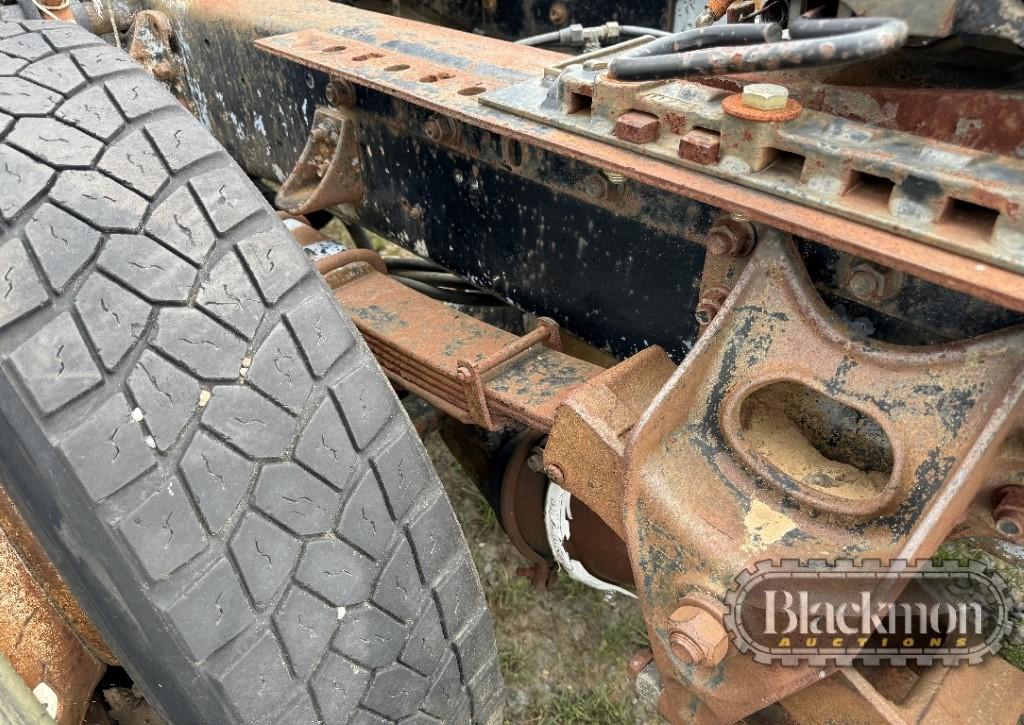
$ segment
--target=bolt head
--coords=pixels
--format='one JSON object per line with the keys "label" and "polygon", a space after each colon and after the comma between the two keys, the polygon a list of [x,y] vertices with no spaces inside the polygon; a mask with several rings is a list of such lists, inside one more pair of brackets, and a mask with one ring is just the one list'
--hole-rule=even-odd
{"label": "bolt head", "polygon": [[789,93],[786,87],[774,84],[757,83],[745,86],[742,93],[742,102],[745,107],[769,111],[786,109],[789,98]]}
{"label": "bolt head", "polygon": [[353,106],[355,102],[355,88],[349,83],[342,80],[333,80],[327,86],[325,92],[325,97],[329,105],[333,107]]}
{"label": "bolt head", "polygon": [[858,265],[851,270],[847,280],[847,287],[851,294],[861,300],[873,299],[880,296],[885,285],[885,278],[880,271],[869,265]]}
{"label": "bolt head", "polygon": [[722,622],[712,613],[701,607],[690,605],[684,605],[676,610],[670,617],[669,638],[673,654],[684,661],[707,666],[717,665],[727,655],[729,644],[729,636]]}
{"label": "bolt head", "polygon": [[427,136],[433,141],[437,142],[442,140],[444,135],[444,131],[437,119],[432,118],[427,120],[424,126],[424,130]]}
{"label": "bolt head", "polygon": [[752,252],[756,242],[756,232],[749,219],[741,215],[733,214],[720,217],[714,222],[708,233],[706,244],[708,252],[715,256],[742,257]]}
{"label": "bolt head", "polygon": [[700,325],[705,326],[711,323],[718,310],[716,307],[700,304],[695,311],[695,318]]}
{"label": "bolt head", "polygon": [[738,242],[735,232],[730,228],[726,226],[714,226],[709,232],[707,240],[707,251],[715,256],[733,256]]}
{"label": "bolt head", "polygon": [[593,199],[603,199],[608,196],[610,189],[610,181],[602,174],[594,173],[587,176],[583,182],[583,187],[586,194]]}

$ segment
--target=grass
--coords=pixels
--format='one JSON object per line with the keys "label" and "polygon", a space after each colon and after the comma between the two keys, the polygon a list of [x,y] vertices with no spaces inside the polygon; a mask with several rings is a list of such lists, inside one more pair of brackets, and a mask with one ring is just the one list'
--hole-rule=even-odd
{"label": "grass", "polygon": [[601,647],[605,652],[620,653],[626,651],[633,651],[647,644],[648,640],[647,632],[640,613],[636,611],[627,613],[612,620],[608,625],[604,633]]}
{"label": "grass", "polygon": [[497,581],[489,586],[485,593],[489,606],[495,618],[517,615],[525,609],[534,606],[534,601],[538,593],[531,581],[524,577],[503,571],[497,576]]}
{"label": "grass", "polygon": [[633,723],[633,703],[612,692],[605,686],[581,692],[562,690],[556,691],[551,699],[539,706],[528,711],[522,722],[539,725],[562,725],[568,723]]}
{"label": "grass", "polygon": [[1008,662],[1021,670],[1024,670],[1024,646],[1013,646],[1009,647],[1005,647],[1000,651],[1000,655]]}
{"label": "grass", "polygon": [[537,590],[529,579],[516,575],[516,569],[527,563],[506,538],[488,502],[436,435],[427,438],[428,449],[466,533],[495,624],[498,652],[506,687],[506,722],[516,725],[567,723],[598,723],[606,725],[659,722],[654,713],[637,701],[624,667],[636,648],[646,645],[646,636],[637,602],[619,595],[607,596],[561,574],[546,588]]}

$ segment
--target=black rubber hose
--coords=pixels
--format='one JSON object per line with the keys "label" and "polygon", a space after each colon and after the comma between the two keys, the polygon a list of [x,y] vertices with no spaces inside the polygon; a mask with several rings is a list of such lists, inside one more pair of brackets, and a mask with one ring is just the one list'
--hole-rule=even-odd
{"label": "black rubber hose", "polygon": [[345,224],[346,228],[356,247],[362,249],[374,250],[373,242],[368,232],[361,225],[354,224]]}
{"label": "black rubber hose", "polygon": [[517,44],[531,46],[536,46],[550,44],[560,42],[560,34],[558,30],[553,32],[545,33],[520,39],[514,42]]}
{"label": "black rubber hose", "polygon": [[395,276],[400,276],[407,279],[414,279],[438,287],[476,291],[475,287],[467,280],[453,273],[429,270],[395,270],[389,265],[388,270]]}
{"label": "black rubber hose", "polygon": [[447,272],[449,271],[432,260],[416,257],[384,257],[389,271],[390,272],[409,270]]}
{"label": "black rubber hose", "polygon": [[454,304],[482,306],[501,306],[505,304],[502,300],[489,294],[477,292],[469,292],[439,289],[429,284],[405,277],[395,276],[394,279],[407,286],[433,299]]}
{"label": "black rubber hose", "polygon": [[725,25],[686,30],[680,33],[670,34],[620,55],[618,59],[646,57],[679,53],[697,49],[727,45],[731,46],[756,44],[781,41],[782,29],[777,23]]}
{"label": "black rubber hose", "polygon": [[803,39],[760,45],[748,48],[727,46],[693,51],[677,55],[617,59],[611,63],[610,70],[614,77],[625,80],[639,80],[687,77],[826,67],[864,61],[887,55],[903,46],[907,39],[908,29],[904,21],[888,18],[799,21],[791,22],[790,28],[797,27],[795,35]]}

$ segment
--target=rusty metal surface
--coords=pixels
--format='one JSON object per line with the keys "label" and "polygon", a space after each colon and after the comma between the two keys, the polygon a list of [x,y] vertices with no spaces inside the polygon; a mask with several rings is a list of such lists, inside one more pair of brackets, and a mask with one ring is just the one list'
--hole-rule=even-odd
{"label": "rusty metal surface", "polygon": [[322,107],[316,110],[310,135],[302,153],[276,197],[276,205],[292,214],[302,215],[347,203],[360,202],[365,192],[363,183],[353,119],[344,110]]}
{"label": "rusty metal surface", "polygon": [[533,449],[542,442],[544,435],[538,432],[527,430],[522,433],[512,442],[513,450],[506,464],[501,483],[498,506],[502,527],[517,550],[532,563],[518,570],[520,574],[529,577],[537,587],[547,586],[554,569],[554,560],[548,544],[544,520],[545,497],[549,482],[542,470],[534,470],[530,463],[531,456],[535,456]]}
{"label": "rusty metal surface", "polygon": [[841,668],[826,679],[782,700],[780,705],[800,725],[823,725],[836,722],[836,713],[843,713],[844,722],[885,725],[944,725],[948,723],[967,725],[1016,725],[1024,714],[1024,705],[1016,694],[1024,691],[1024,672],[998,658],[992,658],[979,665],[966,667],[933,667],[917,672],[904,668],[876,668],[861,671],[851,668]]}
{"label": "rusty metal surface", "polygon": [[335,296],[352,317],[390,378],[462,422],[470,422],[495,431],[509,421],[520,421],[539,431],[550,431],[557,407],[569,392],[599,373],[600,367],[571,357],[543,345],[532,346],[483,371],[470,381],[458,378],[459,367],[477,366],[519,344],[519,338],[436,301],[427,298],[377,271],[353,278],[335,289]]}
{"label": "rusty metal surface", "polygon": [[0,528],[26,565],[34,578],[56,608],[92,655],[102,662],[112,665],[119,665],[118,661],[82,609],[57,570],[2,487],[0,485]]}
{"label": "rusty metal surface", "polygon": [[[459,95],[459,91],[500,88],[530,73],[538,73],[552,55],[527,48],[511,49],[501,42],[433,28],[426,32],[414,22],[379,18],[347,8],[331,8],[314,20],[307,5],[304,11],[311,27],[334,27],[331,33],[309,30],[260,41],[260,45],[271,52],[328,73],[494,131],[603,167],[657,188],[675,192],[732,211],[747,213],[751,218],[903,270],[929,280],[1019,310],[1024,309],[1024,289],[1020,275],[878,229],[722,181],[599,142],[498,113],[480,106],[472,95]],[[215,15],[229,13],[238,2],[217,2],[211,9]],[[328,54],[321,51],[338,45],[343,37],[350,44],[347,52]],[[382,57],[354,62],[347,56],[364,56],[369,52],[380,52]],[[295,24],[304,22],[303,11],[296,8]],[[409,66],[403,72],[385,70],[400,65]],[[438,77],[433,83],[420,82],[420,78]],[[441,79],[438,73],[451,73],[453,77]]]}
{"label": "rusty metal surface", "polygon": [[[695,708],[697,722],[728,722],[750,713],[815,679],[811,668],[751,671],[749,660],[732,652],[717,668],[685,667],[670,650],[669,619],[683,595],[695,592],[723,594],[737,572],[759,560],[784,558],[889,557],[915,558],[930,555],[966,515],[1001,444],[1024,410],[1024,330],[1016,329],[968,341],[927,348],[901,348],[851,337],[819,301],[789,241],[772,231],[762,239],[720,313],[632,431],[625,456],[624,529],[635,569],[644,575],[640,595],[657,662],[666,682],[660,711],[676,721]],[[863,447],[870,455],[844,461],[795,423],[794,414],[759,397],[782,383],[842,404],[856,425],[842,449]],[[878,451],[872,447],[869,420],[882,435]],[[718,687],[723,682],[744,682],[744,688]]]}
{"label": "rusty metal surface", "polygon": [[624,471],[622,462],[628,437],[634,425],[677,367],[660,348],[652,347],[601,373],[569,395],[557,412],[554,426],[544,453],[545,464],[557,466],[563,473],[560,485],[592,510],[620,537],[624,536],[623,485]]}
{"label": "rusty metal surface", "polygon": [[[609,77],[602,67],[615,51],[609,49],[604,57],[579,65],[576,59],[555,64],[530,82],[481,94],[481,102],[502,110],[611,144],[626,145],[638,153],[677,164],[694,164],[713,175],[901,234],[1011,271],[1024,272],[1024,222],[1020,216],[1024,198],[1019,181],[1024,175],[1024,161],[1014,156],[983,153],[903,132],[887,131],[824,113],[806,110],[793,98],[781,110],[748,109],[740,97],[700,83],[677,81],[625,83]],[[695,129],[709,129],[720,134],[720,161],[715,165],[694,162],[678,152],[682,135]],[[639,111],[658,117],[663,131],[638,142],[617,132],[618,117]],[[580,95],[591,99],[584,113],[577,108]]]}
{"label": "rusty metal surface", "polygon": [[[94,689],[105,669],[105,665],[92,656],[66,621],[51,596],[66,590],[48,560],[35,558],[42,554],[23,522],[9,517],[16,514],[3,493],[4,519],[0,528],[0,649],[26,684],[48,708],[58,725],[79,725],[88,709]],[[33,551],[32,559],[23,558],[21,550]]]}

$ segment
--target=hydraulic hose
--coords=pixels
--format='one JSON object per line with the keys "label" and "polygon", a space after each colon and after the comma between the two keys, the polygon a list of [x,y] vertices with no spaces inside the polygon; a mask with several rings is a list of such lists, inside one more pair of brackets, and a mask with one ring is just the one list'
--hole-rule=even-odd
{"label": "hydraulic hose", "polygon": [[561,42],[561,35],[559,31],[554,31],[523,38],[514,42],[517,44],[532,46],[537,46]]}
{"label": "hydraulic hose", "polygon": [[481,292],[472,292],[442,289],[423,282],[405,277],[395,276],[395,280],[433,299],[454,304],[482,306],[504,306],[504,301],[492,295]]}
{"label": "hydraulic hose", "polygon": [[908,34],[906,22],[891,18],[863,18],[811,20],[799,19],[792,20],[789,27],[792,40],[746,47],[727,46],[696,50],[677,54],[617,59],[611,63],[610,71],[615,78],[626,80],[642,80],[662,78],[675,78],[836,66],[881,57],[897,50],[905,44]]}
{"label": "hydraulic hose", "polygon": [[714,26],[688,30],[673,34],[669,34],[623,54],[619,58],[638,58],[681,53],[696,49],[728,45],[746,45],[779,41],[782,36],[782,28],[773,22],[763,24],[743,24]]}

